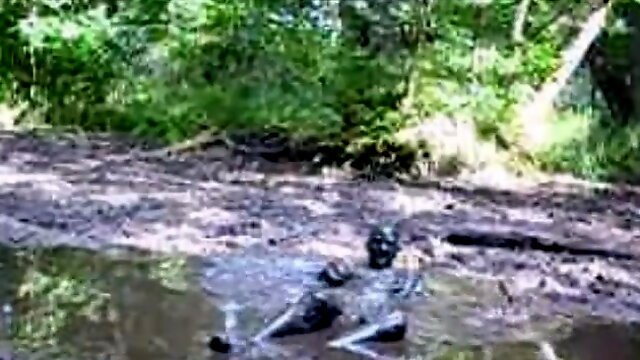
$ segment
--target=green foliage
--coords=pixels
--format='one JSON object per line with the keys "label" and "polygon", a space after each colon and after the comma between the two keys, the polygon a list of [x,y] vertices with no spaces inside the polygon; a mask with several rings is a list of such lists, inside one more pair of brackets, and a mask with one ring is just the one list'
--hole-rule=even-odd
{"label": "green foliage", "polygon": [[46,121],[54,125],[71,125],[90,130],[124,131],[174,142],[186,139],[207,128],[225,130],[276,131],[294,139],[315,139],[334,144],[356,144],[366,137],[375,141],[387,137],[401,125],[400,116],[391,114],[396,112],[400,96],[395,89],[407,74],[397,56],[378,57],[359,47],[336,38],[335,29],[317,24],[312,5],[293,7],[286,2],[174,0],[148,3],[137,1],[124,6],[119,3],[84,2],[71,4],[41,1],[29,5],[17,1],[0,12],[13,41],[2,43],[3,48],[13,52],[15,56],[1,58],[4,83],[15,84],[11,99],[28,103],[34,109],[44,111]]}
{"label": "green foliage", "polygon": [[[519,0],[471,1],[435,1],[432,8],[419,0],[338,2],[241,0],[233,1],[175,0],[122,2],[113,0],[60,1],[48,0],[25,1],[13,0],[0,4],[0,94],[9,101],[23,103],[45,115],[43,120],[54,125],[70,125],[84,129],[120,131],[175,142],[187,139],[206,129],[251,132],[277,132],[297,142],[311,141],[341,147],[355,158],[380,148],[382,158],[394,145],[394,134],[410,123],[425,121],[435,115],[472,120],[484,139],[509,147],[514,110],[559,66],[560,52],[576,34],[581,21],[592,9],[587,1],[560,2],[547,0],[531,2],[524,28],[525,42],[513,42],[512,33]],[[608,47],[621,72],[628,70],[628,34],[619,35],[612,25]]]}
{"label": "green foliage", "polygon": [[[535,90],[558,66],[559,52],[562,44],[557,37],[552,39],[539,36],[522,44],[515,44],[511,38],[514,14],[519,1],[492,1],[483,7],[472,2],[439,2],[434,22],[438,25],[438,38],[427,47],[423,48],[416,58],[417,75],[416,79],[415,106],[424,119],[439,114],[444,114],[452,118],[473,120],[482,138],[497,141],[499,146],[508,146],[504,139],[509,137],[515,110],[520,103],[531,95]],[[531,27],[541,20],[534,16]]]}
{"label": "green foliage", "polygon": [[553,171],[569,171],[581,177],[593,180],[605,181],[618,180],[637,183],[640,176],[640,156],[638,150],[640,143],[640,127],[636,124],[625,125],[621,126],[612,122],[602,114],[578,113],[569,110],[560,114],[554,124],[552,133],[556,136],[550,142],[548,148],[542,150],[538,157],[545,169]]}
{"label": "green foliage", "polygon": [[[613,15],[610,20],[611,25],[604,29],[602,34],[597,40],[599,61],[602,67],[598,69],[600,76],[613,76],[617,86],[623,85],[625,87],[598,89],[594,87],[585,89],[594,92],[585,99],[575,95],[561,108],[551,126],[547,147],[541,150],[537,157],[544,169],[551,171],[566,171],[587,179],[607,181],[622,181],[637,183],[640,175],[640,158],[637,151],[640,138],[640,130],[636,120],[630,121],[612,108],[605,95],[606,102],[600,95],[605,92],[625,100],[627,95],[633,91],[632,86],[637,90],[637,84],[629,83],[625,78],[630,76],[638,64],[633,64],[630,52],[632,39],[629,24],[625,19],[629,12],[628,6],[638,6],[629,1],[623,1],[615,3]],[[637,113],[637,104],[629,104],[636,110],[630,109]],[[582,75],[575,75],[576,80],[581,80]],[[615,88],[617,94],[611,94]]]}

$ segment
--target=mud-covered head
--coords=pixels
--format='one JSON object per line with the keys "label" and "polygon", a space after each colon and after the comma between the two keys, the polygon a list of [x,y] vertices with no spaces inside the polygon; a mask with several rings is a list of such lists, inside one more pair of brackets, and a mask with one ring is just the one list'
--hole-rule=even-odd
{"label": "mud-covered head", "polygon": [[397,227],[392,225],[386,225],[382,226],[375,226],[372,230],[366,242],[366,248],[368,252],[369,261],[369,267],[373,269],[383,269],[391,267],[395,258],[400,250],[400,237]]}

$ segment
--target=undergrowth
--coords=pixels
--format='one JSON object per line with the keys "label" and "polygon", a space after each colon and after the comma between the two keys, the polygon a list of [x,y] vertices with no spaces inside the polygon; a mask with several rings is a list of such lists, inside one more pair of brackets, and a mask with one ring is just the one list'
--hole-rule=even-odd
{"label": "undergrowth", "polygon": [[640,154],[637,149],[640,143],[640,127],[636,124],[620,124],[615,122],[605,113],[590,109],[566,110],[558,114],[551,124],[549,144],[536,155],[543,169],[556,172],[567,172],[583,178],[598,181],[620,181],[637,183],[640,176]]}
{"label": "undergrowth", "polygon": [[[38,0],[29,3],[13,0],[0,3],[0,97],[12,104],[27,105],[29,116],[57,128],[121,132],[174,145],[203,133],[277,134],[292,146],[302,144],[308,156],[315,151],[333,163],[348,163],[359,171],[386,174],[412,171],[419,162],[442,164],[453,172],[493,160],[476,154],[485,142],[494,145],[499,151],[512,152],[519,142],[513,118],[518,106],[557,68],[561,50],[575,34],[578,23],[570,19],[556,22],[560,13],[582,18],[591,10],[587,3],[541,0],[530,9],[524,41],[517,43],[512,40],[513,15],[521,1],[476,2],[472,1],[434,2],[432,8],[417,0],[401,0],[382,6],[376,1],[340,2],[339,10],[324,2],[303,2],[248,0],[233,1],[167,0],[150,2],[82,1],[77,2]],[[554,145],[535,155],[545,169],[571,172],[595,178],[636,174],[633,147],[635,128],[592,127],[583,139],[566,127],[578,120],[556,121],[553,136],[565,132],[575,136],[570,139],[549,139]],[[425,129],[419,139],[401,140],[397,135],[409,127]],[[438,129],[434,119],[443,119],[444,129]]]}

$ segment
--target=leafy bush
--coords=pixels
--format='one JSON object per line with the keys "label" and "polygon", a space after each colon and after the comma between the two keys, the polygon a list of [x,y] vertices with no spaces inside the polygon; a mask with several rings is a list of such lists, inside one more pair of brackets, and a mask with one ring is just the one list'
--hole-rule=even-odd
{"label": "leafy bush", "polygon": [[[393,136],[408,125],[441,115],[470,120],[485,141],[494,141],[507,150],[518,139],[512,123],[515,109],[557,68],[560,51],[576,33],[577,19],[585,17],[591,9],[587,2],[532,1],[523,33],[527,41],[516,43],[511,37],[518,1],[437,1],[432,8],[417,0],[402,0],[387,4],[371,0],[337,3],[248,0],[228,1],[176,0],[119,2],[114,0],[55,1],[51,0],[7,0],[0,5],[0,93],[13,102],[27,103],[31,109],[45,114],[44,121],[57,126],[70,125],[88,130],[123,131],[176,143],[207,129],[260,133],[279,133],[295,142],[313,142],[341,148],[359,164],[363,156],[379,157],[387,162],[390,149],[402,149]],[[620,51],[628,40],[611,44]]]}
{"label": "leafy bush", "polygon": [[559,115],[554,124],[553,133],[557,135],[550,143],[548,147],[537,154],[543,168],[550,171],[568,171],[584,178],[603,181],[619,180],[636,183],[640,177],[640,155],[638,151],[640,143],[640,127],[635,124],[621,126],[612,122],[600,113],[565,111]]}

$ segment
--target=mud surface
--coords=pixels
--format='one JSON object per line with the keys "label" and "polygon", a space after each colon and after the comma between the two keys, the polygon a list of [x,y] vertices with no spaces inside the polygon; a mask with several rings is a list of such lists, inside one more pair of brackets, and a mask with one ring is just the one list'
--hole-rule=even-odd
{"label": "mud surface", "polygon": [[[483,185],[458,181],[434,181],[411,187],[382,182],[370,183],[352,181],[343,174],[308,174],[304,164],[271,162],[239,156],[219,147],[195,156],[147,158],[140,154],[139,144],[106,136],[83,139],[68,136],[42,137],[4,133],[0,134],[0,241],[8,245],[21,246],[63,244],[102,250],[131,247],[204,256],[236,253],[244,249],[276,251],[280,255],[320,258],[333,256],[357,260],[363,256],[363,242],[370,224],[400,220],[403,241],[423,261],[427,275],[441,273],[458,278],[494,282],[501,292],[499,311],[483,311],[482,324],[534,316],[573,317],[577,315],[627,323],[640,320],[640,212],[640,196],[636,188],[592,185],[554,181],[538,183],[513,180],[497,190],[490,182]],[[533,315],[524,309],[539,309]]]}
{"label": "mud surface", "polygon": [[[367,345],[362,353],[326,347],[327,342],[354,328],[348,314],[357,315],[375,308],[383,314],[382,308],[391,304],[372,295],[372,289],[401,271],[371,272],[373,283],[367,280],[364,285],[334,290],[346,315],[329,329],[317,333],[267,341],[259,346],[253,345],[229,355],[211,353],[205,344],[212,334],[225,333],[236,340],[245,341],[253,336],[306,289],[317,285],[316,274],[325,262],[313,256],[280,255],[277,251],[260,250],[228,255],[181,258],[166,257],[130,251],[96,252],[67,247],[33,250],[18,250],[0,246],[3,282],[0,286],[0,354],[6,359],[113,359],[122,360],[225,359],[285,359],[290,360],[331,359],[490,359],[495,360],[540,359],[541,344],[545,344],[546,350],[564,359],[600,359],[633,360],[640,355],[639,326],[582,313],[571,303],[554,309],[541,297],[529,303],[514,302],[502,293],[498,280],[450,273],[444,268],[431,267],[424,275],[422,290],[400,305],[410,319],[405,342]],[[230,322],[229,312],[234,312],[236,322]]]}
{"label": "mud surface", "polygon": [[345,176],[304,175],[304,164],[267,162],[235,155],[219,147],[200,155],[166,158],[144,158],[140,144],[111,137],[34,136],[0,132],[0,222],[2,241],[18,245],[40,242],[102,247],[125,245],[163,250],[176,249],[192,253],[228,251],[256,245],[266,245],[289,250],[351,255],[359,255],[359,244],[371,223],[402,220],[403,237],[423,241],[429,237],[467,230],[526,235],[567,246],[614,250],[628,255],[640,255],[640,195],[635,188],[596,187],[574,184],[513,182],[499,190],[469,183],[437,181],[412,187],[403,187],[390,183],[367,183],[351,181]]}

